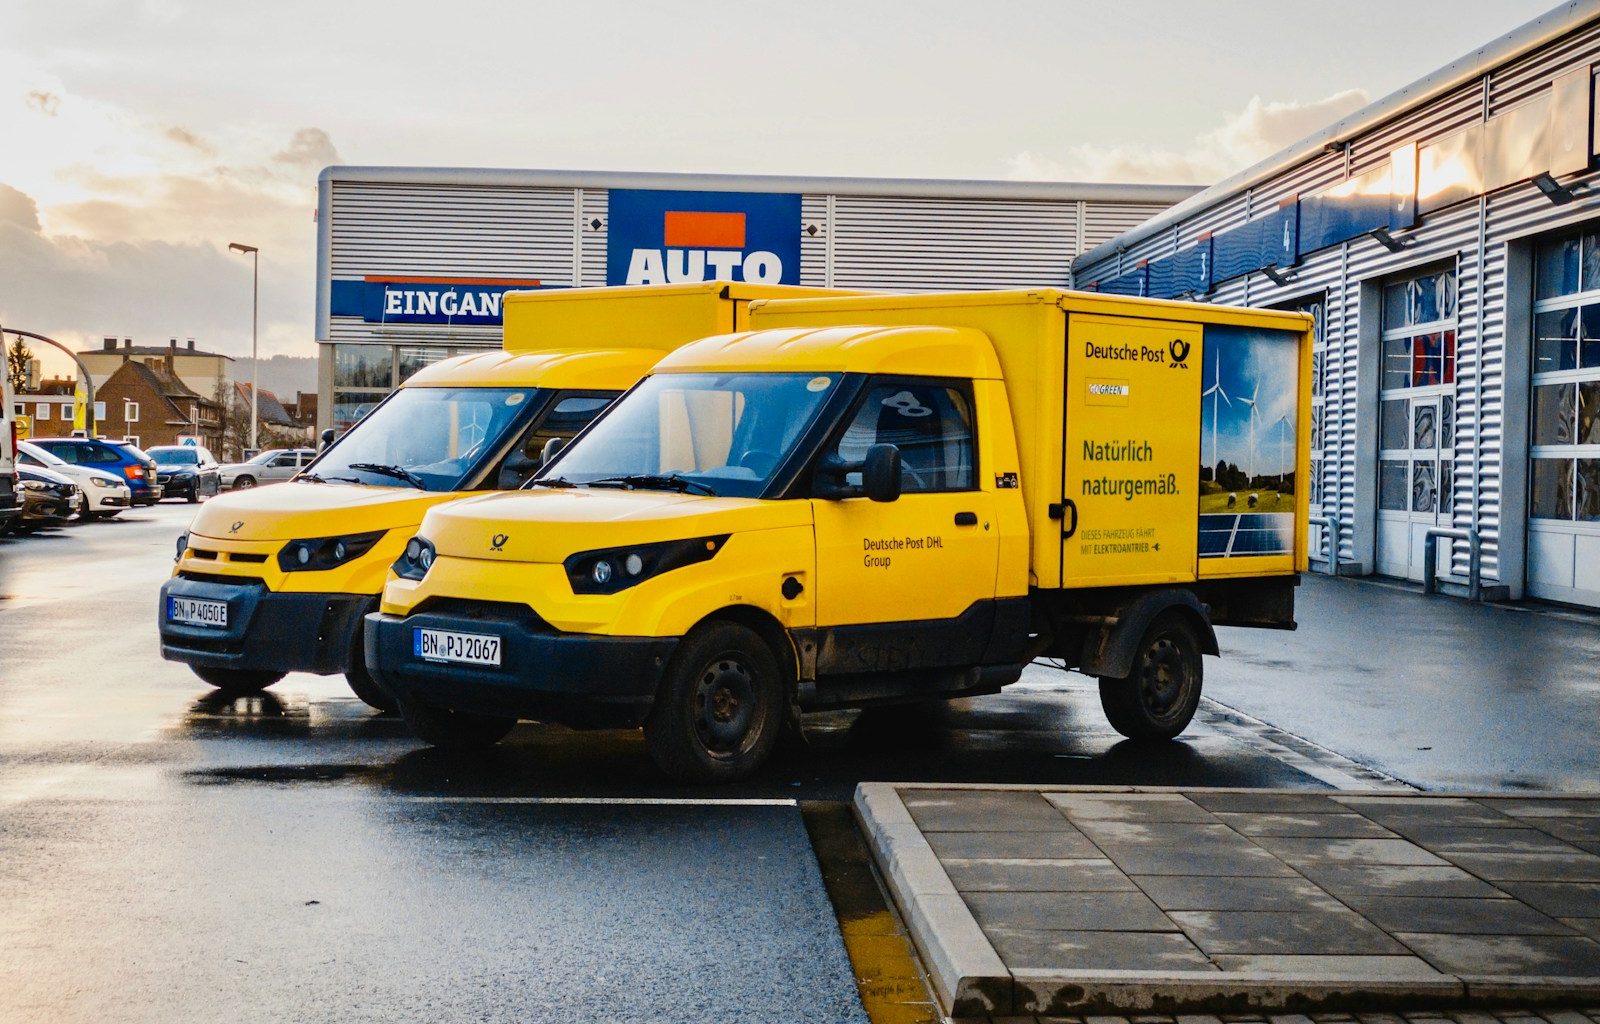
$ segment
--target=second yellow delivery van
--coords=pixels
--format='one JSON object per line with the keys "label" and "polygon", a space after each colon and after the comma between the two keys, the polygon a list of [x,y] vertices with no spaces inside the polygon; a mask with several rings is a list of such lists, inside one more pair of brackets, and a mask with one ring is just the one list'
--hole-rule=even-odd
{"label": "second yellow delivery van", "polygon": [[373,707],[390,709],[393,701],[366,671],[361,645],[361,617],[375,608],[384,577],[429,508],[467,495],[522,485],[538,468],[551,441],[570,439],[670,349],[706,335],[745,328],[751,302],[765,298],[827,294],[816,289],[719,283],[509,293],[504,300],[504,349],[454,357],[423,368],[339,438],[289,484],[232,493],[205,503],[181,539],[173,575],[161,589],[158,622],[163,657],[188,664],[201,679],[225,691],[246,692],[270,685],[292,671],[345,675],[354,693]]}

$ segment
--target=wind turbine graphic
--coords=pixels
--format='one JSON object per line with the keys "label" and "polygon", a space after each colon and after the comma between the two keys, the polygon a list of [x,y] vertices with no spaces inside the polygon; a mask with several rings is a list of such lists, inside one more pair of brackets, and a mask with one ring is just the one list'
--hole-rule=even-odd
{"label": "wind turbine graphic", "polygon": [[1215,359],[1214,383],[1211,387],[1203,391],[1202,398],[1214,395],[1213,402],[1212,442],[1211,467],[1213,474],[1213,482],[1217,482],[1217,464],[1218,415],[1220,408],[1220,403],[1215,399],[1218,397],[1231,406],[1231,401],[1222,387],[1220,376],[1220,348]]}
{"label": "wind turbine graphic", "polygon": [[1255,432],[1258,414],[1257,407],[1257,401],[1259,394],[1259,379],[1257,379],[1251,398],[1247,399],[1241,397],[1240,401],[1249,407],[1248,433],[1249,445],[1249,462],[1250,466],[1249,479],[1253,482],[1255,475],[1255,457],[1256,447]]}
{"label": "wind turbine graphic", "polygon": [[1279,440],[1280,456],[1280,476],[1287,476],[1288,468],[1286,455],[1287,435],[1292,432],[1293,426],[1289,414],[1285,413],[1274,422],[1273,427],[1281,427]]}

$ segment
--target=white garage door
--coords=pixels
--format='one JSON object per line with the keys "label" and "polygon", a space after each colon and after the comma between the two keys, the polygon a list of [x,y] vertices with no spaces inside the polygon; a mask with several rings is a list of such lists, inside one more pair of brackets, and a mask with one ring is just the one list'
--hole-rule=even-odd
{"label": "white garage door", "polygon": [[1542,240],[1537,249],[1530,436],[1528,559],[1528,594],[1541,598],[1600,607],[1600,228],[1592,227],[1586,234]]}
{"label": "white garage door", "polygon": [[[1379,461],[1376,568],[1379,574],[1419,580],[1423,577],[1424,537],[1428,527],[1451,524],[1455,397],[1456,285],[1453,267],[1417,275],[1385,285],[1383,295],[1378,441]],[[1442,567],[1450,546],[1441,543],[1439,556]]]}

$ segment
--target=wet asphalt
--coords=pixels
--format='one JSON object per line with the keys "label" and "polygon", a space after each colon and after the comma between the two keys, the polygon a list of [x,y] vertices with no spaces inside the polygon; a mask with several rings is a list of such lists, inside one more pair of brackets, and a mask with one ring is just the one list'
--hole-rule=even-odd
{"label": "wet asphalt", "polygon": [[[922,717],[842,713],[807,718],[807,740],[748,783],[708,790],[674,786],[654,772],[638,736],[525,725],[485,756],[450,756],[415,743],[396,720],[370,712],[335,678],[292,675],[259,697],[220,700],[182,666],[161,661],[155,634],[156,591],[191,508],[170,505],[0,544],[0,947],[0,1020],[506,1020],[857,1021],[865,1019],[797,802],[848,800],[858,780],[1317,787],[1339,781],[1344,752],[1422,786],[1518,782],[1514,752],[1536,739],[1537,778],[1595,787],[1593,623],[1493,610],[1439,611],[1416,596],[1340,581],[1309,581],[1302,606],[1320,624],[1297,633],[1225,634],[1230,660],[1208,661],[1209,691],[1230,705],[1329,747],[1320,772],[1209,708],[1180,742],[1150,749],[1123,742],[1104,724],[1091,681],[1037,667],[1007,694],[964,701]],[[1536,699],[1473,677],[1462,658],[1440,667],[1373,640],[1409,615],[1458,623],[1431,636],[1475,636],[1474,658],[1495,644],[1478,617],[1537,639],[1560,621],[1591,666]],[[1332,607],[1364,624],[1362,639],[1328,646]],[[1425,696],[1442,690],[1456,708],[1441,716]],[[1468,714],[1469,700],[1491,700],[1491,711]],[[1364,659],[1343,669],[1338,651]]]}

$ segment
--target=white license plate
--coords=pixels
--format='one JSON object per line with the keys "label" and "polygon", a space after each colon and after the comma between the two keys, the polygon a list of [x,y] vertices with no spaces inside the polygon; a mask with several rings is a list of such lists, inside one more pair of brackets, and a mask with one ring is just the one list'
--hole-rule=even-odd
{"label": "white license plate", "polygon": [[168,621],[218,628],[226,628],[228,624],[228,607],[226,602],[169,596]]}
{"label": "white license plate", "polygon": [[499,666],[501,662],[501,640],[499,636],[419,628],[414,628],[414,654],[419,658],[430,661]]}

